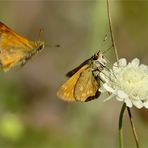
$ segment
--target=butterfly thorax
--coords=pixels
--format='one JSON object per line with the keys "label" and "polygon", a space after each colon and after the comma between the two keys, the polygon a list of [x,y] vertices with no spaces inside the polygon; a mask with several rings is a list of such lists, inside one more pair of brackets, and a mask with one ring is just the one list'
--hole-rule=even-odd
{"label": "butterfly thorax", "polygon": [[106,67],[107,62],[104,57],[102,53],[99,51],[98,53],[91,57],[91,65],[92,71],[94,75],[95,76],[99,76],[101,71]]}
{"label": "butterfly thorax", "polygon": [[31,46],[32,44],[32,50],[31,48],[28,52],[27,50],[26,56],[26,60],[28,57],[28,59],[34,55],[35,54],[39,52],[43,49],[44,49],[44,42],[40,41],[35,41],[37,42],[30,42]]}
{"label": "butterfly thorax", "polygon": [[37,42],[30,42],[31,45],[32,43],[32,49],[26,53],[26,55],[23,60],[23,66],[25,64],[27,60],[28,60],[35,54],[39,52],[43,49],[44,49],[44,42],[40,41],[35,41]]}
{"label": "butterfly thorax", "polygon": [[99,52],[95,54],[95,55],[91,57],[92,68],[93,70],[97,70],[97,68],[100,72],[101,71],[105,68],[103,67],[106,67],[107,62],[104,57],[102,53],[99,51]]}

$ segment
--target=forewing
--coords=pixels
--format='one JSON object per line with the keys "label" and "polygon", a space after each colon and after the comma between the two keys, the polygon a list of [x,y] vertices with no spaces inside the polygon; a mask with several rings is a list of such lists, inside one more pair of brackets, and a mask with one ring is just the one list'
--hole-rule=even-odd
{"label": "forewing", "polygon": [[98,92],[99,94],[98,90],[100,86],[99,84],[94,77],[92,73],[92,71],[90,67],[89,67],[84,71],[82,72],[80,76],[78,81],[77,82],[75,89],[75,97],[77,101],[82,101],[82,102],[86,101],[91,100],[98,96]]}
{"label": "forewing", "polygon": [[71,77],[73,75],[80,69],[85,65],[89,64],[90,58],[86,60],[77,67],[70,71],[66,74],[67,77]]}
{"label": "forewing", "polygon": [[1,22],[0,23],[0,49],[3,50],[1,49],[5,49],[9,50],[11,48],[7,48],[8,46],[11,47],[20,47],[24,48],[28,47],[28,49],[33,47],[32,46],[30,43],[30,41],[29,41],[25,38],[19,35],[14,31]]}
{"label": "forewing", "polygon": [[32,42],[30,42],[26,39],[20,36],[5,25],[4,24],[0,22],[0,62],[2,66],[2,69],[5,71],[9,70],[12,67],[17,64],[21,61],[22,62],[25,58],[25,57],[28,53],[30,51],[34,48]]}
{"label": "forewing", "polygon": [[60,87],[57,93],[57,96],[62,99],[66,101],[76,101],[76,99],[74,93],[75,91],[75,87],[80,76],[82,72],[86,70],[89,65],[85,65],[71,77]]}

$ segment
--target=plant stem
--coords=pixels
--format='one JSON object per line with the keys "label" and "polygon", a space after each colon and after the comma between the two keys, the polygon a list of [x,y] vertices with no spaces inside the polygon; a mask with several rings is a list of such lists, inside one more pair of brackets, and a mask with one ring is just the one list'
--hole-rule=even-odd
{"label": "plant stem", "polygon": [[119,56],[117,55],[119,55],[117,50],[116,47],[116,46],[113,33],[112,27],[112,23],[110,11],[110,7],[109,0],[107,0],[107,10],[109,25],[110,33],[111,37],[112,45],[114,49],[115,54],[117,62],[118,64]]}
{"label": "plant stem", "polygon": [[119,128],[118,126],[119,130],[118,128],[119,136],[119,148],[123,148],[123,135],[122,128],[123,120],[123,116],[126,106],[126,104],[124,103],[121,109],[119,119]]}
{"label": "plant stem", "polygon": [[128,106],[127,109],[130,121],[132,129],[132,130],[136,144],[136,147],[139,148],[139,145],[138,138],[134,124],[131,112]]}
{"label": "plant stem", "polygon": [[[117,62],[117,65],[119,65],[118,61],[119,61],[118,51],[117,51],[115,42],[112,28],[112,23],[110,9],[110,5],[109,0],[107,0],[107,10],[108,16],[109,26],[111,37],[112,42],[112,46],[113,46]],[[129,108],[127,107],[129,118],[131,125],[131,126],[133,133],[137,148],[139,148],[139,144],[138,139],[136,132],[135,126],[134,125],[134,121],[133,121],[131,112]],[[119,135],[120,133],[119,138],[119,143],[121,148],[123,147],[122,140],[122,122],[123,114],[125,109],[123,108],[124,106],[123,104],[123,107],[122,107],[119,119],[120,124],[119,127]],[[122,109],[124,109],[123,112],[122,114]]]}

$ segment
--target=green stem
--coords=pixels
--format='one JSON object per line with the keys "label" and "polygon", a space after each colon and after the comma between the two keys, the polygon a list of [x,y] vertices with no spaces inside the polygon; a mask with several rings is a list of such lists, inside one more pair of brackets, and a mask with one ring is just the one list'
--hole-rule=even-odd
{"label": "green stem", "polygon": [[123,116],[126,106],[126,104],[124,103],[121,109],[119,119],[119,126],[118,130],[119,134],[119,148],[123,148],[123,134],[122,130],[123,120]]}
{"label": "green stem", "polygon": [[133,135],[134,135],[134,139],[136,144],[136,147],[139,148],[139,145],[138,138],[134,124],[131,112],[129,107],[127,107],[129,117],[132,129]]}

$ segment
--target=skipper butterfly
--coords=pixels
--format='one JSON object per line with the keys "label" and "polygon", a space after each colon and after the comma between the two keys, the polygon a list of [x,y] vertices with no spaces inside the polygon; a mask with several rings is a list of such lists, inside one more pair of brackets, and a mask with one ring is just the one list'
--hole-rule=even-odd
{"label": "skipper butterfly", "polygon": [[106,66],[107,62],[104,57],[103,55],[104,54],[99,51],[99,52],[95,54],[90,58],[85,61],[79,66],[66,74],[68,75],[66,76],[70,77],[59,89],[57,93],[57,96],[62,99],[66,101],[78,101],[85,102],[98,98],[100,95],[100,90],[99,92],[100,84],[100,73]]}
{"label": "skipper butterfly", "polygon": [[0,63],[2,67],[3,71],[7,71],[11,69],[13,67],[17,65],[24,65],[28,59],[29,59],[35,54],[40,51],[44,48],[44,42],[40,41],[35,41],[35,42],[27,40],[27,39],[19,35],[14,31],[1,22],[0,23]]}

